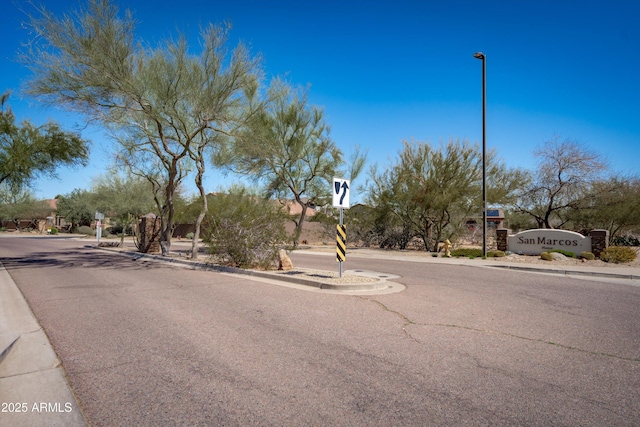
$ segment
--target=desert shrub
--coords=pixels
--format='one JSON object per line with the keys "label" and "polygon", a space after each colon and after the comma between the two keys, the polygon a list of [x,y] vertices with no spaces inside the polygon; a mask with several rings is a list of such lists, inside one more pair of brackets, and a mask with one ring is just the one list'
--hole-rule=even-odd
{"label": "desert shrub", "polygon": [[554,249],[550,251],[547,251],[551,253],[554,252],[559,253],[564,255],[567,257],[574,258],[576,257],[575,253],[570,251],[558,249]]}
{"label": "desert shrub", "polygon": [[635,250],[630,247],[624,246],[610,246],[603,251],[602,251],[600,255],[600,259],[606,262],[617,263],[615,264],[630,262],[636,259],[636,254]]}
{"label": "desert shrub", "polygon": [[194,238],[195,234],[192,232],[188,232],[190,233],[187,233],[186,237],[187,239],[192,240]]}
{"label": "desert shrub", "polygon": [[548,261],[553,261],[553,256],[548,252],[544,252],[540,254],[541,258],[542,259]]}
{"label": "desert shrub", "polygon": [[451,252],[451,256],[456,257],[482,257],[483,253],[482,254],[482,249],[472,248],[459,248],[452,251]]}
{"label": "desert shrub", "polygon": [[277,264],[278,258],[278,246],[283,244],[287,238],[285,228],[286,214],[280,206],[272,200],[267,200],[242,188],[235,188],[224,194],[218,194],[211,199],[209,206],[210,214],[207,219],[208,225],[202,239],[209,247],[210,251],[222,264],[245,268],[260,268],[267,269]]}
{"label": "desert shrub", "polygon": [[50,230],[50,234],[54,235],[57,234],[58,234],[58,229],[55,227],[51,227]]}
{"label": "desert shrub", "polygon": [[91,227],[87,226],[78,226],[76,230],[77,233],[82,234],[89,236],[91,236],[95,235],[95,232]]}
{"label": "desert shrub", "polygon": [[495,250],[493,251],[489,251],[487,254],[488,257],[505,257],[506,255],[504,251],[499,250]]}
{"label": "desert shrub", "polygon": [[626,235],[628,236],[616,236],[612,241],[612,245],[617,246],[640,246],[640,241],[637,237]]}
{"label": "desert shrub", "polygon": [[593,260],[595,259],[595,255],[592,253],[587,251],[583,251],[582,253],[581,251],[580,258],[582,258],[588,260]]}

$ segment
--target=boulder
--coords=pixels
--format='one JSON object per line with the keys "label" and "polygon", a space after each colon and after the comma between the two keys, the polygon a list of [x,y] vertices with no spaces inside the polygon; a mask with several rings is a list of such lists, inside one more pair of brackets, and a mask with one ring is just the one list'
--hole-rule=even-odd
{"label": "boulder", "polygon": [[567,257],[564,255],[560,253],[556,252],[551,252],[550,254],[555,261],[562,261],[567,260]]}
{"label": "boulder", "polygon": [[279,265],[278,270],[288,271],[293,269],[293,264],[285,249],[280,249],[279,252]]}

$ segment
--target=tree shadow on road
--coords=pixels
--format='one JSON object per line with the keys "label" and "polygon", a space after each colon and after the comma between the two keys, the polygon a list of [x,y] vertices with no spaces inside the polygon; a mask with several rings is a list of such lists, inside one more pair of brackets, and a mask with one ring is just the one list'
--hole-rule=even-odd
{"label": "tree shadow on road", "polygon": [[94,250],[89,248],[81,249],[65,249],[57,253],[49,252],[39,252],[31,253],[26,257],[1,257],[0,261],[8,271],[29,268],[29,269],[46,267],[75,268],[82,267],[127,270],[141,270],[165,268],[170,268],[170,266],[147,257],[143,257],[142,254],[136,255],[108,251]]}

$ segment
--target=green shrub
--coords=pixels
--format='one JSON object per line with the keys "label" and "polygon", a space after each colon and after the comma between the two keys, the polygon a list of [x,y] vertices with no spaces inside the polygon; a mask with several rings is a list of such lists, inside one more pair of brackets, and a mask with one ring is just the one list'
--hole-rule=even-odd
{"label": "green shrub", "polygon": [[50,234],[54,235],[58,234],[58,229],[55,227],[51,227],[50,230]]}
{"label": "green shrub", "polygon": [[431,256],[434,257],[438,257],[438,254],[436,253],[432,253]]}
{"label": "green shrub", "polygon": [[479,257],[483,256],[482,249],[470,248],[460,248],[452,251],[451,252],[451,256],[456,257]]}
{"label": "green shrub", "polygon": [[95,234],[95,230],[88,226],[78,226],[76,230],[77,233],[86,235],[90,236],[94,236]]}
{"label": "green shrub", "polygon": [[585,251],[580,254],[580,258],[588,260],[593,260],[595,259],[595,255],[593,253],[586,251]]}
{"label": "green shrub", "polygon": [[552,255],[548,252],[544,252],[540,254],[541,258],[542,259],[548,261],[553,261],[553,259]]}
{"label": "green shrub", "polygon": [[503,251],[499,250],[495,250],[493,251],[489,251],[487,254],[487,256],[492,257],[505,257],[506,255],[507,254]]}
{"label": "green shrub", "polygon": [[576,257],[575,253],[570,251],[558,249],[554,249],[550,251],[547,251],[551,253],[553,252],[560,253],[566,256],[567,257],[574,258]]}
{"label": "green shrub", "polygon": [[188,234],[187,232],[186,238],[190,240],[192,240],[194,237],[195,236],[193,232],[189,232]]}
{"label": "green shrub", "polygon": [[640,246],[640,241],[637,237],[626,235],[628,236],[616,236],[612,241],[612,245],[617,246]]}
{"label": "green shrub", "polygon": [[636,259],[636,254],[635,250],[630,247],[624,246],[610,246],[600,253],[600,259],[606,262],[617,263],[615,264],[630,262]]}
{"label": "green shrub", "polygon": [[232,188],[229,193],[218,194],[210,200],[209,209],[213,214],[207,217],[207,232],[203,234],[203,241],[208,244],[211,254],[215,256],[219,262],[228,265],[245,268],[258,268],[267,269],[278,264],[278,248],[287,238],[285,228],[286,214],[282,208],[275,202],[251,193],[243,188]]}

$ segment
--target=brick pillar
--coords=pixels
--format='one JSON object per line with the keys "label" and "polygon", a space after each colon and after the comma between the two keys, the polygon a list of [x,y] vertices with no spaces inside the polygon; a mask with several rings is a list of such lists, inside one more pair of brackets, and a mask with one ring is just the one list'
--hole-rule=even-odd
{"label": "brick pillar", "polygon": [[591,238],[592,252],[596,257],[600,257],[601,252],[605,250],[608,246],[609,238],[609,230],[592,230],[589,234]]}
{"label": "brick pillar", "polygon": [[496,241],[497,249],[501,251],[507,251],[508,249],[508,235],[510,234],[511,230],[502,228],[496,230]]}
{"label": "brick pillar", "polygon": [[144,253],[156,253],[160,252],[159,239],[159,234],[161,226],[160,218],[152,213],[150,213],[141,217],[140,228],[140,251]]}

